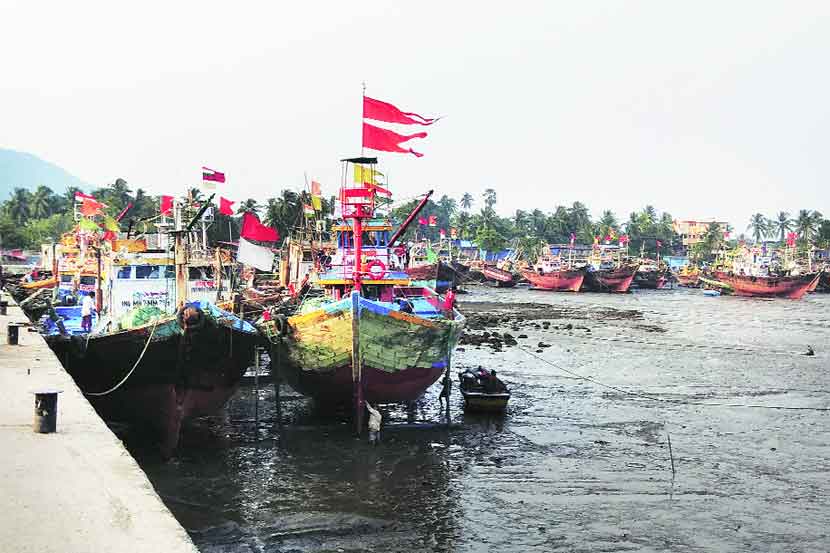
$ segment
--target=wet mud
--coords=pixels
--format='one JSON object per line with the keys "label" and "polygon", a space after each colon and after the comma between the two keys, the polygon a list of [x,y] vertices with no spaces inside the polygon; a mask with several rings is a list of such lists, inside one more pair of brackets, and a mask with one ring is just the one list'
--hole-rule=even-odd
{"label": "wet mud", "polygon": [[[273,387],[244,385],[221,416],[200,419],[185,430],[179,456],[166,463],[128,429],[119,430],[161,496],[203,552],[364,551],[789,551],[830,551],[830,411],[830,359],[830,296],[812,295],[801,301],[758,301],[732,297],[706,298],[696,290],[644,291],[626,295],[564,294],[470,286],[461,304],[470,324],[454,357],[454,372],[479,365],[496,369],[514,394],[505,416],[465,415],[457,388],[451,394],[451,427],[446,427],[436,385],[416,404],[385,406],[382,443],[375,447],[353,437],[348,413],[330,412],[282,387],[282,417],[277,419]],[[813,356],[804,355],[808,344],[816,350]]]}

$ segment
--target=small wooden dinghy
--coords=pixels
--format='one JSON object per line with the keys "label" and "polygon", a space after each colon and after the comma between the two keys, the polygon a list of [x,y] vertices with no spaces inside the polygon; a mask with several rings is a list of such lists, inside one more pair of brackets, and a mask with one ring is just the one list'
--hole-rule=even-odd
{"label": "small wooden dinghy", "polygon": [[460,389],[465,402],[465,410],[484,412],[504,412],[511,396],[508,388],[496,375],[496,371],[489,371],[481,367],[474,369],[468,369],[459,373]]}

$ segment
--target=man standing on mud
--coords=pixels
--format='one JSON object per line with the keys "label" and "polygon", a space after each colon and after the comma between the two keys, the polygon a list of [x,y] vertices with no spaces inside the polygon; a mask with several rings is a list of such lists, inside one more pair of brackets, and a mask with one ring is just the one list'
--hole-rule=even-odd
{"label": "man standing on mud", "polygon": [[95,304],[94,300],[96,292],[92,291],[87,295],[83,296],[81,309],[82,321],[81,327],[83,332],[90,333],[92,328],[92,314],[95,309]]}

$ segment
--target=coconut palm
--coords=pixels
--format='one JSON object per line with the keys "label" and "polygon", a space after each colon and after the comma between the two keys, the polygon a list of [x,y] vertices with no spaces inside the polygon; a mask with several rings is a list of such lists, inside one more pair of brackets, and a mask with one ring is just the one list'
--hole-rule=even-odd
{"label": "coconut palm", "polygon": [[258,212],[261,207],[255,199],[249,198],[240,203],[240,207],[238,208],[237,213],[240,214],[247,212],[253,212],[254,214],[258,214]]}
{"label": "coconut palm", "polygon": [[484,191],[483,196],[486,208],[491,209],[496,203],[496,193],[494,189],[489,188]]}
{"label": "coconut palm", "polygon": [[39,219],[48,217],[52,212],[53,203],[52,199],[53,193],[49,187],[45,186],[39,186],[30,198],[30,212],[32,217]]}
{"label": "coconut palm", "polygon": [[470,194],[465,192],[462,197],[460,201],[461,208],[465,210],[469,210],[471,206],[472,206],[474,202],[474,197]]}
{"label": "coconut palm", "polygon": [[793,221],[791,220],[788,212],[782,211],[777,214],[776,219],[772,220],[771,231],[777,231],[779,234],[779,241],[784,242],[786,233],[792,230],[793,226]]}
{"label": "coconut palm", "polygon": [[812,211],[801,209],[795,221],[795,230],[802,239],[809,242],[815,235],[823,217],[822,214],[817,211]]}
{"label": "coconut palm", "polygon": [[768,221],[764,215],[760,213],[756,213],[750,217],[750,223],[746,230],[750,232],[756,244],[761,242],[763,238],[769,233]]}
{"label": "coconut palm", "polygon": [[28,190],[21,188],[15,188],[10,199],[4,205],[8,214],[14,222],[20,225],[24,224],[29,218],[31,214],[30,205],[31,207],[31,195]]}

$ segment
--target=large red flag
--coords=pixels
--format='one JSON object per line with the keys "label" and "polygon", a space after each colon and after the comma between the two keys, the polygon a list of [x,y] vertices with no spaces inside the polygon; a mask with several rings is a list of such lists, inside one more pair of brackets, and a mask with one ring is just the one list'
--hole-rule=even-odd
{"label": "large red flag", "polygon": [[163,215],[167,215],[172,212],[174,196],[163,195],[162,197],[161,195],[160,212]]}
{"label": "large red flag", "polygon": [[220,197],[220,202],[219,213],[230,216],[233,215],[233,210],[231,206],[236,202],[227,199],[223,197]]}
{"label": "large red flag", "polygon": [[250,212],[246,212],[243,217],[241,233],[241,237],[249,240],[268,241],[277,241],[279,238],[278,232],[274,229],[262,224],[256,214]]}
{"label": "large red flag", "polygon": [[81,214],[87,217],[91,217],[93,216],[102,214],[102,210],[106,205],[93,199],[88,197],[85,197],[81,206],[80,209]]}
{"label": "large red flag", "polygon": [[363,147],[381,151],[404,153],[410,153],[418,157],[424,156],[423,154],[416,152],[411,149],[404,149],[399,144],[414,138],[423,138],[427,136],[427,132],[421,132],[410,135],[402,135],[390,130],[380,128],[364,122],[363,127]]}
{"label": "large red flag", "polygon": [[383,101],[377,100],[364,96],[363,109],[363,117],[366,119],[371,119],[379,121],[394,123],[407,124],[430,125],[436,121],[436,118],[426,118],[415,113],[407,112],[403,112],[393,105]]}

